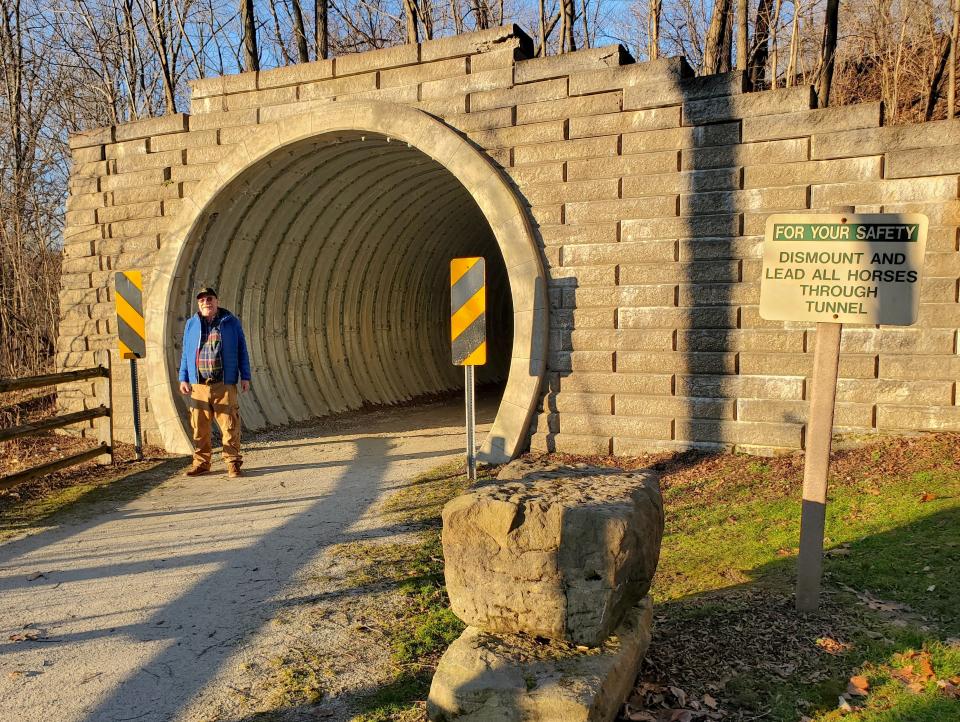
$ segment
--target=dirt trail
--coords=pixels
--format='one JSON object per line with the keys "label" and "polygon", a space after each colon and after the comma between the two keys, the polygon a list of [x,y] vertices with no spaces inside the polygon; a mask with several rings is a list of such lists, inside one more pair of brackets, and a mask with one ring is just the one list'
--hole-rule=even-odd
{"label": "dirt trail", "polygon": [[[462,402],[453,401],[353,416],[324,426],[263,434],[245,445],[247,477],[234,482],[219,473],[196,479],[174,476],[158,481],[135,500],[86,510],[84,515],[2,544],[0,557],[0,720],[35,720],[142,721],[218,719],[234,673],[277,633],[268,622],[298,598],[298,577],[317,564],[329,545],[403,531],[380,528],[373,508],[379,499],[416,475],[462,452]],[[496,407],[481,402],[478,431],[487,432]],[[341,716],[332,709],[328,719]]]}

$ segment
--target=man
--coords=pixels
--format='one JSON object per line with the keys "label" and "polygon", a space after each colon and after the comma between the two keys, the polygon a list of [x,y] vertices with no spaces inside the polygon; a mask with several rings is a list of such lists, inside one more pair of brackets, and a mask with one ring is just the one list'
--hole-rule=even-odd
{"label": "man", "polygon": [[217,293],[213,288],[205,287],[197,291],[196,298],[199,311],[187,320],[184,331],[182,356],[179,370],[180,392],[191,397],[190,414],[194,445],[193,466],[186,472],[186,476],[198,476],[209,472],[211,465],[211,422],[215,419],[222,433],[223,456],[227,466],[229,479],[241,477],[240,430],[238,391],[249,391],[251,375],[245,337],[239,319],[227,310],[220,308]]}

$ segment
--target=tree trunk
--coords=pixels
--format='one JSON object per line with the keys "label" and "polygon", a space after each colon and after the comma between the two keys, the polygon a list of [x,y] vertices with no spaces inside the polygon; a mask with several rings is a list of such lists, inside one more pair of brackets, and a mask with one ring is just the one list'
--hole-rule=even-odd
{"label": "tree trunk", "polygon": [[949,59],[953,56],[952,39],[949,37],[945,37],[943,43],[943,48],[940,54],[932,77],[923,120],[928,121],[932,119],[935,108],[940,95],[940,87]]}
{"label": "tree trunk", "polygon": [[417,7],[414,0],[404,0],[404,7],[406,26],[405,35],[407,44],[411,44],[419,42],[418,28],[417,23]]}
{"label": "tree trunk", "polygon": [[315,38],[316,56],[317,60],[327,59],[329,54],[328,21],[328,0],[315,0],[314,4],[315,18]]}
{"label": "tree trunk", "polygon": [[295,37],[298,54],[298,59],[300,63],[304,63],[309,62],[309,56],[307,38],[302,8],[300,0],[291,0]]}
{"label": "tree trunk", "polygon": [[581,6],[582,20],[584,35],[584,41],[583,48],[590,48],[590,40],[588,23],[587,0],[581,0]]}
{"label": "tree trunk", "polygon": [[160,7],[159,0],[153,0],[152,7],[153,30],[151,34],[155,47],[157,61],[160,67],[164,91],[165,113],[172,114],[177,113],[174,89],[174,81],[169,58],[166,22]]}
{"label": "tree trunk", "polygon": [[546,53],[546,33],[545,0],[539,0],[538,4],[539,34],[540,44],[537,50],[537,57],[544,57]]}
{"label": "tree trunk", "polygon": [[947,93],[947,118],[952,120],[955,116],[956,92],[956,67],[957,63],[956,50],[960,33],[960,0],[953,0],[952,4],[953,16],[953,21],[951,37],[949,60],[948,86]]}
{"label": "tree trunk", "polygon": [[770,36],[770,45],[769,66],[770,64],[769,78],[770,88],[775,90],[778,86],[779,65],[778,30],[782,5],[782,0],[775,0],[774,10],[769,30]]}
{"label": "tree trunk", "polygon": [[432,40],[434,36],[433,11],[431,0],[422,0],[419,9],[419,17],[424,29],[424,33],[427,40]]}
{"label": "tree trunk", "polygon": [[727,45],[727,40],[730,21],[731,7],[731,0],[715,0],[713,13],[706,37],[704,59],[702,75],[716,74],[720,72],[724,64],[724,50],[727,49],[727,65],[729,65],[729,49]]}
{"label": "tree trunk", "polygon": [[649,39],[648,60],[656,60],[659,56],[659,48],[660,28],[662,8],[662,0],[649,0]]}
{"label": "tree trunk", "polygon": [[576,15],[574,0],[561,0],[562,22],[562,35],[561,52],[571,52],[576,50],[576,44],[574,32],[575,15]]}
{"label": "tree trunk", "polygon": [[749,53],[748,42],[748,22],[749,0],[738,0],[737,9],[737,17],[736,66],[739,71],[744,72],[747,70]]}
{"label": "tree trunk", "polygon": [[827,0],[827,4],[824,25],[824,32],[821,56],[822,63],[820,76],[817,85],[818,107],[827,107],[829,104],[831,88],[834,70],[838,31],[839,0]]}
{"label": "tree trunk", "polygon": [[259,71],[259,62],[256,31],[256,20],[254,10],[254,4],[253,0],[240,0],[240,5],[241,23],[243,31],[244,71]]}
{"label": "tree trunk", "polygon": [[[460,8],[459,0],[450,0],[451,14],[453,18],[455,33],[457,35],[462,34],[464,30],[463,25],[463,20]],[[542,3],[545,0],[541,0]]]}
{"label": "tree trunk", "polygon": [[786,77],[786,84],[788,88],[794,85],[795,77],[797,72],[799,41],[799,15],[798,4],[794,3],[794,16],[792,21],[790,47],[788,66]]}
{"label": "tree trunk", "polygon": [[748,82],[751,89],[756,89],[763,84],[765,77],[765,72],[768,59],[769,30],[771,18],[771,0],[759,0],[754,29],[754,36],[749,59]]}
{"label": "tree trunk", "polygon": [[486,0],[473,0],[473,4],[476,20],[476,29],[481,30],[488,29],[491,25],[491,18],[488,4],[487,4]]}

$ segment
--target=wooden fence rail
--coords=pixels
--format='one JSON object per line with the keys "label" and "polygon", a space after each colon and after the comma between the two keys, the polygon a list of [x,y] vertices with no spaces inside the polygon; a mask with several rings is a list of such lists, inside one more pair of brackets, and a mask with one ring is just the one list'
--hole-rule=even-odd
{"label": "wooden fence rail", "polygon": [[0,490],[8,489],[28,480],[96,458],[103,464],[114,464],[112,368],[109,351],[101,351],[98,355],[98,366],[92,368],[16,379],[0,379],[0,392],[30,389],[88,379],[98,379],[97,395],[100,402],[98,407],[79,411],[0,430],[0,442],[91,420],[97,420],[99,446],[76,454],[0,477]]}

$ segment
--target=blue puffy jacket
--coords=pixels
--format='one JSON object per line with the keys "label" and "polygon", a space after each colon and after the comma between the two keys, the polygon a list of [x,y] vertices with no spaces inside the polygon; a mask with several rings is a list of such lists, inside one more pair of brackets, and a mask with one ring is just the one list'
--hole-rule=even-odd
{"label": "blue puffy jacket", "polygon": [[[227,310],[219,309],[223,316],[220,321],[221,345],[223,368],[223,383],[235,385],[241,380],[251,380],[251,373],[246,342],[240,320]],[[200,344],[202,332],[201,320],[199,314],[194,314],[187,320],[184,331],[182,355],[179,370],[179,381],[194,384],[200,382],[197,367],[197,354]]]}

